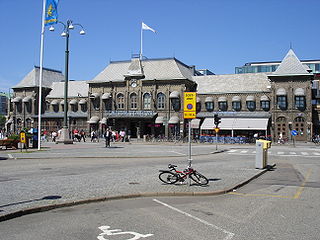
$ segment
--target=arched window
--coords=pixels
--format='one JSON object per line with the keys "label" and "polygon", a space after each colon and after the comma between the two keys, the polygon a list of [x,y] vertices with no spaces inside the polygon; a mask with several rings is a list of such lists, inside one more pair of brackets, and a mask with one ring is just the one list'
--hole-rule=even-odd
{"label": "arched window", "polygon": [[219,97],[218,100],[218,106],[220,111],[227,111],[228,108],[227,99],[226,97]]}
{"label": "arched window", "polygon": [[145,93],[143,96],[143,109],[151,109],[151,94],[149,93]]}
{"label": "arched window", "polygon": [[165,105],[166,101],[166,97],[165,94],[161,93],[160,92],[157,96],[157,109],[165,109],[166,103]]}
{"label": "arched window", "polygon": [[132,93],[130,96],[130,108],[133,109],[137,109],[138,106],[137,95],[136,93]]}
{"label": "arched window", "polygon": [[117,96],[117,105],[118,109],[124,109],[124,95],[121,93],[120,92]]}
{"label": "arched window", "polygon": [[207,97],[205,100],[205,105],[206,109],[208,112],[212,112],[214,109],[214,102],[213,97]]}
{"label": "arched window", "polygon": [[278,109],[285,110],[287,109],[287,94],[285,89],[283,88],[279,88],[276,92],[277,99],[277,103]]}
{"label": "arched window", "polygon": [[240,111],[241,109],[241,98],[238,96],[234,96],[232,99],[232,109],[236,111]]}

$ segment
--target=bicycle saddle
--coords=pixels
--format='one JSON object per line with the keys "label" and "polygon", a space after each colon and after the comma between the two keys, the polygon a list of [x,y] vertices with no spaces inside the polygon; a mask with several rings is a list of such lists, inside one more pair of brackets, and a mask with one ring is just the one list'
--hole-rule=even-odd
{"label": "bicycle saddle", "polygon": [[169,163],[168,168],[174,168],[178,166],[174,165],[170,164]]}

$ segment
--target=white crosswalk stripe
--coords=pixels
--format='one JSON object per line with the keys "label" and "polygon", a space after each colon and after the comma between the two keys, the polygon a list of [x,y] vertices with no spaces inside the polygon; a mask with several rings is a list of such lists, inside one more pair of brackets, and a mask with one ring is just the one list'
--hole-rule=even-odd
{"label": "white crosswalk stripe", "polygon": [[[287,156],[285,155],[300,156],[312,156],[317,155],[315,156],[320,156],[320,152],[311,152],[313,153],[307,152],[287,152],[279,151],[275,152],[271,151],[268,151],[268,154],[278,155],[282,155]],[[256,151],[254,150],[245,150],[237,149],[234,149],[227,151],[227,153],[231,153],[246,154],[256,154]]]}
{"label": "white crosswalk stripe", "polygon": [[277,152],[278,155],[280,155],[284,154],[284,152]]}
{"label": "white crosswalk stripe", "polygon": [[312,154],[319,156],[320,154],[320,153],[316,152],[315,152]]}
{"label": "white crosswalk stripe", "polygon": [[294,152],[290,152],[291,155],[296,155],[298,153]]}
{"label": "white crosswalk stripe", "polygon": [[236,150],[229,150],[228,152],[230,153],[238,151]]}
{"label": "white crosswalk stripe", "polygon": [[247,153],[249,151],[245,150],[243,151],[239,152],[241,153]]}
{"label": "white crosswalk stripe", "polygon": [[301,152],[302,155],[309,155],[309,153],[305,152]]}

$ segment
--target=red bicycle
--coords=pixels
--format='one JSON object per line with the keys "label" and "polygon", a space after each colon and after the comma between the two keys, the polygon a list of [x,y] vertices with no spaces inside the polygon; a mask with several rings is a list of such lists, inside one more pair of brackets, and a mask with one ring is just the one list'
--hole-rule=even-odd
{"label": "red bicycle", "polygon": [[178,166],[170,164],[169,163],[168,168],[171,170],[159,170],[160,174],[159,175],[159,179],[163,182],[167,184],[173,184],[179,181],[179,182],[183,182],[189,177],[197,184],[202,186],[207,185],[209,181],[205,176],[201,174],[191,167],[189,167],[182,171],[179,171],[175,168]]}

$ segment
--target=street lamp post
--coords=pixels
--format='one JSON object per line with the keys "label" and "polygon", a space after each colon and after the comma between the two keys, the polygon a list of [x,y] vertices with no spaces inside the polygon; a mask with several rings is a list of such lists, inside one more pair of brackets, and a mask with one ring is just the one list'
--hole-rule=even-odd
{"label": "street lamp post", "polygon": [[[63,23],[59,21],[58,23],[62,24],[64,26],[64,30],[61,36],[66,38],[65,62],[65,77],[64,98],[64,123],[63,128],[60,135],[58,142],[66,144],[71,144],[74,142],[73,141],[70,137],[68,127],[68,83],[69,79],[68,75],[69,69],[69,42],[70,30],[74,30],[74,26],[80,26],[81,28],[80,35],[84,35],[86,33],[85,32],[81,24],[73,24],[73,20],[67,20],[66,24]],[[52,25],[49,30],[54,32],[54,28]]]}

